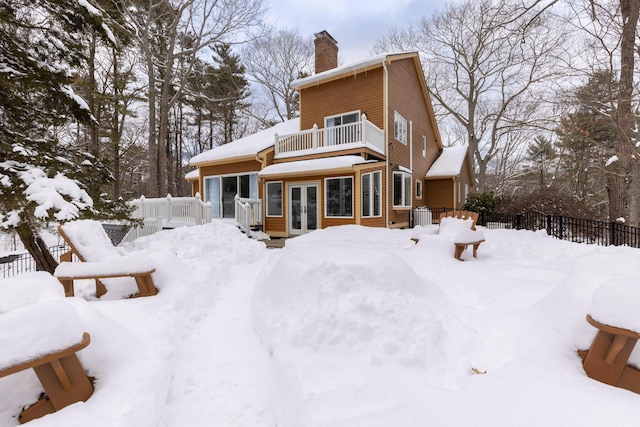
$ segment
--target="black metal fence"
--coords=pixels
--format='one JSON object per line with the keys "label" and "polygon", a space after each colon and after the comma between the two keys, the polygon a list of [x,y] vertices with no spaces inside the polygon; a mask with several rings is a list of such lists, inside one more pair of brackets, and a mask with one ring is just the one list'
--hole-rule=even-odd
{"label": "black metal fence", "polygon": [[[550,215],[535,211],[530,211],[514,215],[479,212],[478,224],[488,228],[501,229],[523,229],[535,231],[544,229],[550,235],[559,239],[582,243],[601,245],[625,245],[636,248],[640,248],[640,228],[634,227],[619,223],[575,218],[559,215]],[[442,212],[454,210],[450,208],[430,208],[432,215],[433,222],[437,223]]]}
{"label": "black metal fence", "polygon": [[[0,278],[5,278],[15,276],[15,275],[27,272],[38,271],[34,260],[28,252],[16,253],[0,257]],[[48,248],[53,257],[58,260],[61,254],[69,250],[69,247],[65,245],[60,245],[58,246],[50,247]]]}

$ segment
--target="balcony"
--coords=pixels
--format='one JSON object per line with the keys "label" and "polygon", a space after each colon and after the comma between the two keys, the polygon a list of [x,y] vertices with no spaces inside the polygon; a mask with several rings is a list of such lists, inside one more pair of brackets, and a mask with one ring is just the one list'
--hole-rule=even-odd
{"label": "balcony", "polygon": [[386,155],[384,140],[384,132],[368,120],[363,113],[360,121],[321,129],[316,125],[311,129],[287,135],[275,135],[275,158],[281,158],[326,153],[351,149],[366,147],[381,154]]}

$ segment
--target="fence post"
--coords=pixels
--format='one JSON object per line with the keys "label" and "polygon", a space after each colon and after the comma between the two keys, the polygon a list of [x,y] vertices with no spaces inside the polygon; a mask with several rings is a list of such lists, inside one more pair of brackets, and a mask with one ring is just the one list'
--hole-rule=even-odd
{"label": "fence post", "polygon": [[563,226],[563,216],[561,215],[558,216],[559,234],[559,239],[562,240],[564,239]]}
{"label": "fence post", "polygon": [[315,122],[312,128],[312,147],[313,149],[317,148],[318,144],[318,127],[316,123]]}
{"label": "fence post", "polygon": [[169,194],[167,194],[166,199],[167,200],[166,207],[166,211],[167,222],[170,222],[172,217],[171,208],[171,200],[172,196]]}
{"label": "fence post", "polygon": [[609,245],[616,245],[617,247],[616,231],[616,227],[617,223],[615,221],[611,221],[613,222],[610,222],[609,233]]}
{"label": "fence post", "polygon": [[360,125],[361,129],[361,142],[365,143],[366,141],[366,127],[367,117],[365,113],[364,112],[361,116],[361,121]]}
{"label": "fence post", "polygon": [[516,230],[520,230],[521,228],[522,216],[523,214],[521,213],[516,215],[516,222],[515,226]]}
{"label": "fence post", "polygon": [[548,235],[552,235],[552,216],[549,214],[547,214],[546,217],[546,230]]}
{"label": "fence post", "polygon": [[145,218],[146,216],[145,208],[144,201],[145,203],[145,199],[144,195],[141,195],[139,201],[140,199],[140,217]]}

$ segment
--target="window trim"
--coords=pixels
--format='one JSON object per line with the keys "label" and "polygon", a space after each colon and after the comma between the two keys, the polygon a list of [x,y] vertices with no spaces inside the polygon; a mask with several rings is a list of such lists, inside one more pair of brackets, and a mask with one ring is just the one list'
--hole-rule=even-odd
{"label": "window trim", "polygon": [[[354,176],[350,175],[340,176],[330,177],[324,178],[324,201],[323,205],[324,215],[325,218],[354,218],[355,207],[354,200],[355,181]],[[328,181],[330,180],[343,179],[347,179],[345,178],[351,179],[351,216],[343,216],[329,215],[327,210],[328,206],[328,197],[327,193],[328,189]]]}
{"label": "window trim", "polygon": [[[401,171],[393,171],[392,178],[392,187],[393,195],[392,193],[393,209],[407,209],[412,207],[412,191],[410,190],[408,191],[409,201],[403,199],[407,196],[407,185],[406,180],[409,179],[409,189],[412,189],[413,176],[407,172]],[[402,196],[401,198],[403,202],[408,202],[408,204],[396,205],[395,202],[396,197],[395,178],[396,175],[401,175],[402,177],[401,192]]]}
{"label": "window trim", "polygon": [[[382,197],[379,198],[379,212],[376,216],[375,211],[374,197],[370,197],[369,204],[370,214],[365,216],[362,211],[364,207],[364,199],[363,188],[364,190],[363,180],[365,176],[370,176],[370,194],[373,195],[374,183],[374,177],[377,173],[378,177],[380,186],[380,190],[382,190],[382,171],[370,171],[372,172],[361,173],[361,218],[377,218],[382,217]],[[382,196],[382,194],[379,195]]]}
{"label": "window trim", "polygon": [[416,199],[422,199],[423,189],[422,181],[420,180],[416,180]]}
{"label": "window trim", "polygon": [[[283,181],[270,181],[265,183],[265,205],[266,203],[265,212],[265,217],[284,217],[284,192],[283,194],[284,188]],[[281,212],[279,215],[269,213],[269,184],[280,184],[280,190],[281,204],[280,208]]]}
{"label": "window trim", "polygon": [[405,145],[407,145],[408,138],[407,137],[408,128],[407,127],[407,121],[398,111],[394,111],[394,138]]}
{"label": "window trim", "polygon": [[[347,112],[330,116],[328,116],[324,117],[324,125],[325,129],[331,127],[327,125],[327,121],[334,118],[347,116],[349,115],[356,114],[357,118],[356,122],[359,122],[361,119],[361,115],[360,110],[356,110],[348,112]],[[339,126],[343,125],[345,123],[341,123]]]}

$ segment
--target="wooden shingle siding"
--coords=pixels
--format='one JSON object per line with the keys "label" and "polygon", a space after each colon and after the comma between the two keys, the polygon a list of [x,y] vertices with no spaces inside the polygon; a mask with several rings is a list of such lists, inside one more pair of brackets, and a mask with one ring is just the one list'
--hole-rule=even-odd
{"label": "wooden shingle siding", "polygon": [[454,180],[450,178],[434,180],[427,180],[425,183],[425,187],[423,191],[423,200],[425,205],[430,208],[451,208],[453,203]]}
{"label": "wooden shingle siding", "polygon": [[[417,180],[423,181],[423,195],[424,193],[424,177],[431,165],[437,157],[439,150],[433,124],[430,119],[429,111],[427,105],[429,100],[425,98],[420,82],[422,75],[412,58],[408,58],[392,62],[388,65],[389,79],[389,114],[388,118],[389,158],[390,167],[388,203],[393,207],[393,185],[391,172],[400,166],[412,170],[412,208],[425,204],[424,194],[422,199],[416,199],[415,184]],[[407,120],[407,141],[406,145],[394,137],[394,115],[396,111]],[[389,221],[401,226],[408,225],[409,219],[408,210],[404,209],[390,210]],[[427,140],[427,148],[426,159],[422,154],[422,138],[423,134]]]}
{"label": "wooden shingle siding", "polygon": [[209,176],[233,174],[240,174],[250,172],[257,172],[261,170],[261,163],[254,160],[246,161],[232,163],[228,163],[201,167],[201,176],[205,177]]}
{"label": "wooden shingle siding", "polygon": [[301,130],[311,129],[315,123],[320,128],[324,128],[324,121],[325,117],[358,110],[367,114],[367,119],[380,128],[384,129],[384,76],[382,67],[319,85],[302,89],[300,95],[300,108]]}

